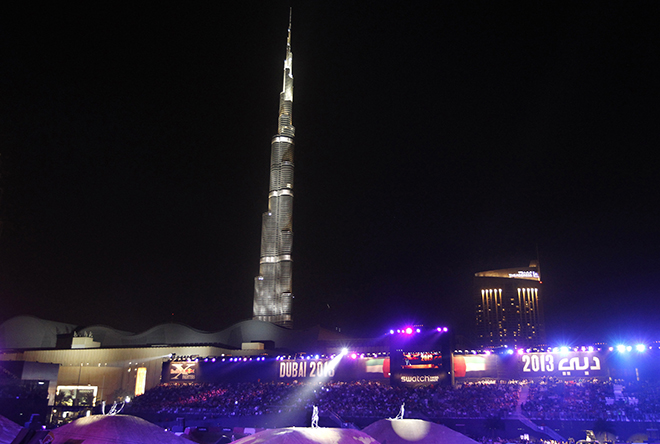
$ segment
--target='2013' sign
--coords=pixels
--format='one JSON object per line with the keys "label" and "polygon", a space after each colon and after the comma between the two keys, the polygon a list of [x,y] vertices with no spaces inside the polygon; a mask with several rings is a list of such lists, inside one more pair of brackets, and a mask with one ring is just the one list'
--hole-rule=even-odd
{"label": "'2013' sign", "polygon": [[555,357],[551,354],[522,354],[523,372],[553,372],[556,370],[563,372],[578,371],[583,371],[587,372],[593,370],[601,370],[600,358],[596,356],[568,357],[561,358],[555,368]]}
{"label": "'2013' sign", "polygon": [[334,366],[330,365],[329,361],[310,361],[280,361],[279,376],[281,378],[332,377],[335,375],[335,371]]}

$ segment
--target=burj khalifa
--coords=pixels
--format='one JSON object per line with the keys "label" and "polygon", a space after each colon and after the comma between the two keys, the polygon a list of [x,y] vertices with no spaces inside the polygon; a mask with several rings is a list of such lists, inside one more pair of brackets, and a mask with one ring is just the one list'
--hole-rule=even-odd
{"label": "burj khalifa", "polygon": [[271,142],[270,181],[268,199],[268,210],[262,215],[262,227],[259,275],[255,277],[255,286],[253,306],[253,319],[265,321],[292,329],[292,259],[291,254],[293,238],[292,223],[293,197],[294,149],[294,135],[295,129],[292,122],[293,87],[291,40],[291,15],[290,13],[283,76],[283,85],[279,103],[278,129]]}

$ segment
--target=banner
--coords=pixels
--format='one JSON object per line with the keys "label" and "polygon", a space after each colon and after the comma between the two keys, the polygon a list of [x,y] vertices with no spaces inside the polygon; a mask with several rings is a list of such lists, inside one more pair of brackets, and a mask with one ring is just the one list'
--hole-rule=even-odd
{"label": "banner", "polygon": [[609,367],[605,352],[581,352],[573,351],[571,352],[517,353],[511,354],[475,355],[454,355],[453,360],[454,377],[456,381],[467,380],[473,381],[483,379],[514,379],[518,380],[551,377],[563,379],[582,378],[600,378],[609,376]]}
{"label": "banner", "polygon": [[171,362],[169,369],[169,382],[195,382],[196,378],[197,362]]}
{"label": "banner", "polygon": [[606,370],[603,357],[594,352],[578,352],[556,353],[547,352],[549,353],[527,353],[520,355],[518,366],[518,370],[521,378],[537,377],[542,376],[565,377],[603,377],[607,376]]}
{"label": "banner", "polygon": [[361,380],[386,380],[390,378],[390,357],[380,358],[339,356],[332,359],[327,358],[315,359],[299,358],[295,359],[255,358],[230,358],[192,362],[187,361],[179,362],[167,362],[163,364],[163,382],[193,382],[228,383],[268,381],[291,381],[310,382],[316,380],[356,381]]}

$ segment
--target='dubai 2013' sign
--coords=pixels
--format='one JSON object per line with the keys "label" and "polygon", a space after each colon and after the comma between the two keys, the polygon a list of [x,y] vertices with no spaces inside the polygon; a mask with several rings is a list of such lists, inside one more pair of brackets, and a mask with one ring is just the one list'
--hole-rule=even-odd
{"label": "'dubai 2013' sign", "polygon": [[602,357],[595,353],[585,352],[569,352],[567,353],[527,353],[520,355],[519,366],[519,370],[523,377],[526,375],[531,376],[600,376],[604,375],[604,367],[602,363]]}
{"label": "'dubai 2013' sign", "polygon": [[336,365],[329,360],[281,360],[278,367],[279,372],[278,376],[280,379],[291,378],[314,378],[318,377],[327,378],[331,378],[335,376],[335,369]]}

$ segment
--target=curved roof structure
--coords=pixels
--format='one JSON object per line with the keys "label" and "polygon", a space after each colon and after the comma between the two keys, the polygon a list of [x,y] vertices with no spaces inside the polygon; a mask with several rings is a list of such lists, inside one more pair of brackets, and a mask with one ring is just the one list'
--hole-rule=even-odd
{"label": "curved roof structure", "polygon": [[305,428],[289,427],[291,428],[271,429],[262,431],[235,441],[236,444],[256,444],[266,442],[276,444],[380,444],[377,440],[365,433],[354,429],[324,428]]}
{"label": "curved roof structure", "polygon": [[477,442],[466,436],[447,427],[434,423],[417,419],[384,419],[371,424],[366,427],[363,431],[382,443],[393,444],[409,444],[413,442],[416,444],[477,444]]}
{"label": "curved roof structure", "polygon": [[181,324],[170,323],[158,325],[144,332],[136,334],[101,325],[85,327],[45,320],[30,316],[18,316],[0,324],[0,347],[7,349],[51,349],[57,346],[58,336],[90,333],[102,348],[139,347],[158,345],[216,345],[226,348],[240,349],[244,342],[272,342],[276,348],[291,350],[313,350],[318,341],[341,339],[337,334],[318,326],[305,330],[292,330],[278,326],[268,322],[253,320],[242,321],[218,332],[206,332]]}
{"label": "curved roof structure", "polygon": [[128,415],[96,415],[78,419],[68,424],[51,431],[43,441],[52,444],[61,444],[75,442],[90,444],[111,444],[115,443],[148,444],[191,444],[189,441],[163,429],[141,418]]}
{"label": "curved roof structure", "polygon": [[17,316],[6,321],[0,325],[0,348],[56,348],[57,336],[63,334],[70,334],[76,329],[75,325],[40,319],[32,316]]}

